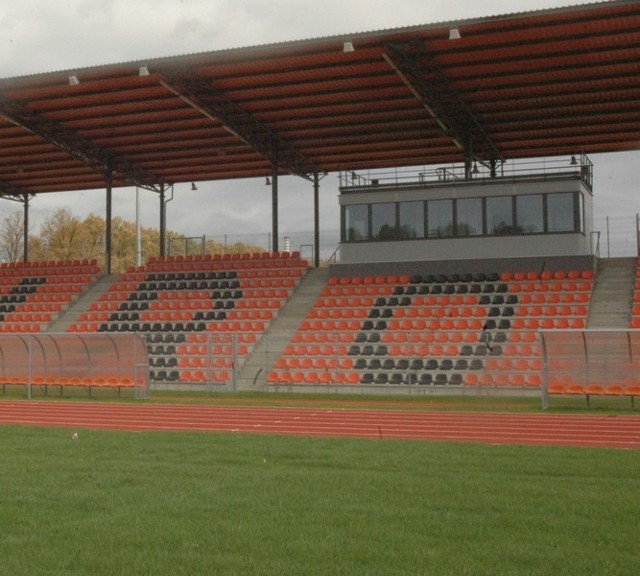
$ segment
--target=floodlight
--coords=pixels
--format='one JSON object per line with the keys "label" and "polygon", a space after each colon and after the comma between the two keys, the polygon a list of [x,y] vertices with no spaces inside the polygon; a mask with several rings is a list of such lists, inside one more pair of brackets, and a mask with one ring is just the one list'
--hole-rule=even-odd
{"label": "floodlight", "polygon": [[353,43],[350,41],[345,41],[343,45],[343,52],[346,53],[354,52],[355,49]]}

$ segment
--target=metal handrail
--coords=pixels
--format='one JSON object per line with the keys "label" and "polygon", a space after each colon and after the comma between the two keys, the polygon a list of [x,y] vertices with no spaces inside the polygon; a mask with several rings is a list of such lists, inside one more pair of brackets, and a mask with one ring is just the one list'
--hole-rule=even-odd
{"label": "metal handrail", "polygon": [[338,244],[334,251],[331,254],[327,259],[327,263],[330,264],[336,264],[337,262],[337,254],[340,248],[340,244]]}
{"label": "metal handrail", "polygon": [[[500,163],[497,169],[489,163],[475,162],[471,174],[471,181],[498,178],[539,178],[551,175],[562,175],[580,178],[588,188],[592,190],[593,178],[593,164],[585,154],[526,160],[513,160]],[[430,166],[389,169],[370,170],[359,173],[352,170],[344,170],[339,173],[340,188],[349,189],[367,188],[375,185],[382,186],[404,186],[417,183],[421,184],[451,182],[464,182],[469,181],[466,167],[460,164],[447,166]]]}

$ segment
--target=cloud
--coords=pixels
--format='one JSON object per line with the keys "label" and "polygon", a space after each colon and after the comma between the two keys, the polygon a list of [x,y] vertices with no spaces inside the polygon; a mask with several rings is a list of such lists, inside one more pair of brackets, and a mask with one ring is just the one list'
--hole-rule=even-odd
{"label": "cloud", "polygon": [[[4,47],[0,54],[4,76],[26,74],[185,54],[189,53],[344,34],[514,12],[514,3],[510,0],[493,1],[487,13],[487,5],[471,0],[433,0],[429,2],[422,0],[323,0],[135,0],[59,0],[52,2],[37,0],[6,0],[0,10],[0,30]],[[564,4],[556,0],[519,0],[517,10],[543,9]]]}

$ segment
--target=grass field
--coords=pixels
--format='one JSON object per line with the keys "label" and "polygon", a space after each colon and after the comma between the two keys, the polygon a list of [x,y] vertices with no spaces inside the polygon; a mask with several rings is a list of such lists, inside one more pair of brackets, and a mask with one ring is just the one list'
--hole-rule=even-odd
{"label": "grass field", "polygon": [[112,575],[120,574],[179,575],[400,575],[637,574],[639,561],[638,522],[640,514],[640,460],[636,451],[528,447],[405,441],[320,439],[224,434],[129,433],[82,430],[74,441],[70,430],[0,426],[0,572],[9,575]]}

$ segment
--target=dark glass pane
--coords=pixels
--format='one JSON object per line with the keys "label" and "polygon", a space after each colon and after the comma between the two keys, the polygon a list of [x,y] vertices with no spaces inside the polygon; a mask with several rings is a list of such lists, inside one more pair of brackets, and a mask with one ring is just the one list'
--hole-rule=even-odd
{"label": "dark glass pane", "polygon": [[368,205],[350,205],[345,207],[345,241],[356,241],[368,239]]}
{"label": "dark glass pane", "polygon": [[481,198],[473,198],[469,199],[459,199],[456,204],[457,220],[457,236],[473,236],[482,234],[482,202]]}
{"label": "dark glass pane", "polygon": [[434,200],[428,202],[428,233],[429,237],[449,237],[453,235],[453,204],[451,200]]}
{"label": "dark glass pane", "polygon": [[544,231],[543,216],[543,197],[539,194],[534,195],[524,195],[516,197],[516,203],[517,223],[519,231],[526,233],[540,233]]}

